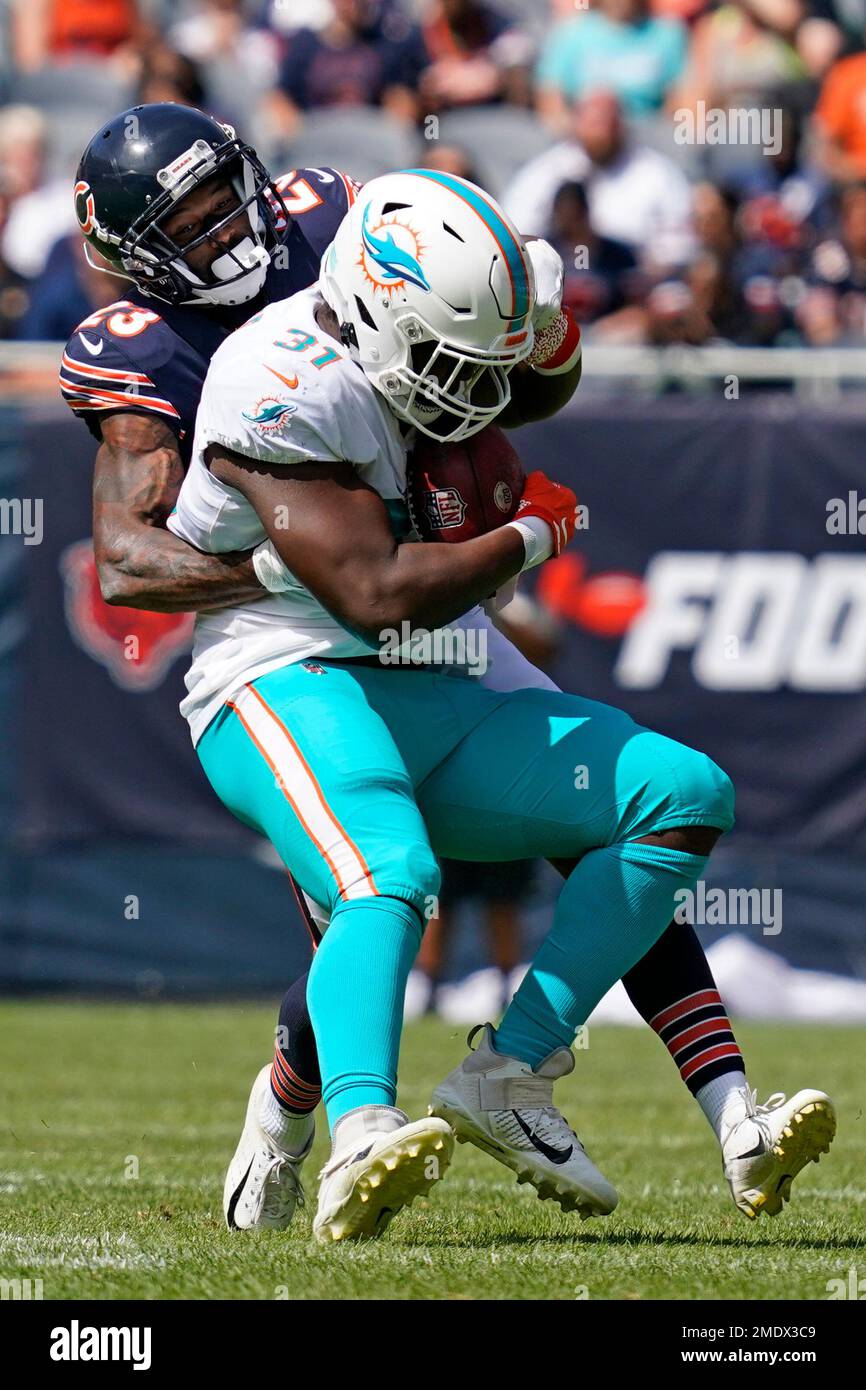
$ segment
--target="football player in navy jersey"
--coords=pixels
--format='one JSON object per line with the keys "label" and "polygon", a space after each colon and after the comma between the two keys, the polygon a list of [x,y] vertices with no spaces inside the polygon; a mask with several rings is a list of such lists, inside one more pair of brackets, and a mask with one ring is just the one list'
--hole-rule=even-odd
{"label": "football player in navy jersey", "polygon": [[130,287],[124,298],[87,318],[71,337],[62,360],[60,384],[65,399],[99,442],[94,481],[94,547],[103,593],[108,602],[170,612],[217,607],[263,593],[249,556],[214,557],[197,554],[164,529],[188,463],[197,408],[210,357],[226,336],[265,304],[288,297],[316,280],[320,259],[357,192],[352,180],[332,169],[301,169],[273,181],[253,151],[228,128],[195,109],[162,102],[121,113],[96,133],[81,159],[74,191],[76,214],[85,240]]}
{"label": "football player in navy jersey", "polygon": [[[231,332],[268,303],[288,298],[317,280],[321,258],[358,191],[351,179],[333,169],[300,169],[273,181],[253,150],[230,129],[197,110],[168,103],[134,107],[99,129],[82,156],[73,193],[84,240],[130,288],[127,297],[88,317],[73,334],[62,357],[61,386],[64,397],[98,441],[94,485],[94,551],[104,597],[109,603],[164,612],[207,611],[264,597],[268,553],[201,554],[166,529],[190,458],[196,413],[210,357]],[[741,1056],[698,939],[690,925],[674,923],[623,980],[635,1007],[660,1036],[718,1136],[736,1202],[750,1217],[761,1208],[747,1200],[779,1164],[771,1149],[785,1109],[768,1118],[746,1085]],[[259,1137],[255,1162],[245,1166],[244,1183],[232,1194],[230,1226],[286,1226],[300,1197],[300,1166],[309,1151],[310,1117],[320,1097],[318,1066],[302,976],[284,997],[270,1082],[261,1114],[247,1117]],[[510,427],[554,413],[573,393],[579,378],[578,330],[560,313],[548,330],[560,374],[543,379],[533,368],[516,369],[511,406],[500,422]],[[780,1209],[789,1190],[760,1197],[765,1211]],[[798,1169],[813,1153],[798,1154]]]}

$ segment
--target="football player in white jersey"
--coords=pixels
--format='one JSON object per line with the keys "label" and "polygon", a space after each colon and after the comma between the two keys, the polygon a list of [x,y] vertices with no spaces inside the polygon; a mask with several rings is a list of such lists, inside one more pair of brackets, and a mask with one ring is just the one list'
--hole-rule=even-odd
{"label": "football player in white jersey", "polygon": [[[551,690],[495,692],[462,673],[384,666],[377,654],[384,629],[433,629],[460,617],[519,572],[561,551],[574,529],[574,494],[537,473],[529,476],[517,520],[479,539],[448,547],[402,544],[406,453],[414,429],[449,441],[467,437],[495,418],[510,401],[509,372],[533,351],[534,276],[522,239],[492,199],[465,181],[419,169],[368,184],[324,258],[319,287],[265,309],[217,350],[204,386],[192,464],[170,525],[204,551],[238,550],[269,540],[285,586],[268,600],[200,616],[184,708],[205,771],[227,807],[271,839],[305,892],[331,912],[307,987],[334,1147],[322,1176],[314,1228],[320,1240],[377,1235],[400,1208],[442,1176],[453,1146],[452,1126],[581,1215],[611,1210],[617,1198],[552,1103],[552,1083],[574,1065],[568,1044],[600,996],[647,951],[669,923],[676,889],[695,884],[716,837],[733,823],[731,783],[709,759],[637,726],[618,710]],[[437,1116],[412,1123],[396,1106],[396,1066],[405,982],[438,881],[436,854],[481,860],[538,856],[577,860],[563,888],[553,925],[502,1023],[436,1093]],[[575,793],[575,765],[589,766],[591,792]]]}

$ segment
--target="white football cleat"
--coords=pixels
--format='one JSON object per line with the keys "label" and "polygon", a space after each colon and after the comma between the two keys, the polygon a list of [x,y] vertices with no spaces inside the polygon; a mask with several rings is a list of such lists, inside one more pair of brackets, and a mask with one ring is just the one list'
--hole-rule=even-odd
{"label": "white football cleat", "polygon": [[[553,1104],[553,1081],[573,1071],[574,1057],[570,1047],[558,1048],[534,1069],[519,1059],[495,1052],[493,1045],[494,1029],[488,1022],[478,1047],[434,1090],[430,1113],[442,1117],[452,1126],[459,1142],[470,1142],[515,1172],[520,1183],[531,1182],[542,1200],[554,1199],[564,1211],[576,1210],[582,1219],[612,1213],[619,1199],[616,1191],[591,1161],[579,1139]],[[467,1040],[470,1046],[479,1029],[475,1028]]]}
{"label": "white football cleat", "polygon": [[283,1229],[289,1225],[298,1206],[304,1205],[304,1192],[300,1176],[301,1169],[312,1148],[315,1131],[314,1115],[309,1116],[309,1136],[298,1154],[290,1153],[280,1147],[263,1129],[258,1117],[270,1086],[271,1063],[258,1074],[251,1090],[243,1130],[224,1182],[223,1210],[229,1230],[257,1228]]}
{"label": "white football cleat", "polygon": [[371,1239],[379,1237],[399,1210],[427,1191],[444,1175],[453,1155],[454,1135],[444,1120],[427,1118],[411,1123],[403,1112],[388,1106],[366,1106],[348,1113],[336,1124],[331,1157],[321,1174],[317,1213],[313,1225],[314,1236],[322,1244],[348,1239]]}
{"label": "white football cleat", "polygon": [[[792,1182],[807,1163],[819,1161],[820,1153],[827,1153],[836,1131],[836,1117],[833,1103],[825,1093],[808,1089],[799,1091],[789,1100],[781,1093],[774,1093],[765,1104],[756,1104],[756,1092],[744,1087],[742,1092],[744,1104],[743,1115],[729,1127],[722,1144],[724,1174],[729,1183],[735,1204],[750,1219],[755,1220],[760,1214],[777,1215],[791,1195]],[[755,1130],[759,1141],[745,1154],[736,1149],[755,1139]],[[744,1141],[738,1134],[742,1127],[750,1138]]]}

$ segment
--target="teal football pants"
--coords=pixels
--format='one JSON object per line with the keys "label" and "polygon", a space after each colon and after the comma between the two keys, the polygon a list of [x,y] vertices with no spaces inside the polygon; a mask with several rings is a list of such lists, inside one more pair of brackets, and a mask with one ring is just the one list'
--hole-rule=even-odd
{"label": "teal football pants", "polygon": [[676,890],[694,886],[705,860],[632,841],[672,826],[703,825],[725,830],[734,822],[730,780],[707,757],[639,726],[617,709],[559,691],[494,692],[464,678],[414,669],[312,661],[285,666],[249,684],[213,719],[197,748],[213,788],[230,810],[271,840],[302,889],[331,910],[331,922],[311,969],[308,993],[330,1123],[360,1103],[394,1104],[403,992],[426,920],[435,910],[439,883],[437,856],[490,861],[535,857],[581,858],[562,892],[554,923],[498,1031],[499,1045],[534,1065],[554,1047],[568,1043],[602,994],[647,951],[672,919]]}

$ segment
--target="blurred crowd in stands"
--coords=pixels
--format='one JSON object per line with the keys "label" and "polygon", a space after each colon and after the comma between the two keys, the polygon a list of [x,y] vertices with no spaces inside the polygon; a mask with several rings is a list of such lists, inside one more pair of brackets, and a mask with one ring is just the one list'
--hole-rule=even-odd
{"label": "blurred crowd in stands", "polygon": [[61,340],[92,310],[123,295],[123,286],[86,266],[75,231],[70,190],[77,157],[101,121],[138,101],[176,101],[202,107],[239,128],[277,175],[304,165],[337,165],[362,180],[391,168],[419,163],[472,177],[501,199],[523,231],[547,236],[564,256],[567,300],[594,340],[623,344],[859,345],[866,341],[866,0],[376,0],[0,0],[0,338]]}

